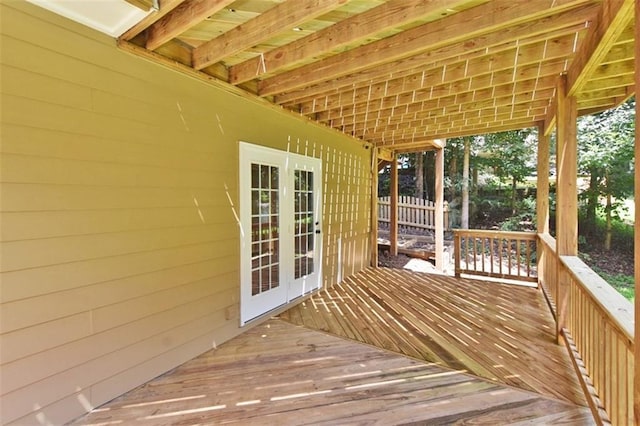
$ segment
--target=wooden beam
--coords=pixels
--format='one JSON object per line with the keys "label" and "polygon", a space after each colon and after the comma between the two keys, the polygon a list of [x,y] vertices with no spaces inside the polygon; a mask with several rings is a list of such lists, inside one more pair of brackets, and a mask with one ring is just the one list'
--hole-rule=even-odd
{"label": "wooden beam", "polygon": [[371,248],[370,263],[372,267],[377,268],[378,266],[378,181],[379,177],[378,160],[378,149],[374,147],[371,151],[371,221],[370,240]]}
{"label": "wooden beam", "polygon": [[[634,339],[634,379],[633,400],[634,424],[640,424],[640,298],[638,294],[640,279],[640,231],[638,227],[634,227],[634,265],[635,287],[636,295],[634,303],[635,312]],[[638,165],[638,159],[640,159],[640,104],[636,98],[635,131],[635,153],[636,165],[634,168],[634,186],[636,194],[640,194],[640,168]],[[635,87],[640,87],[640,24],[640,2],[635,1],[635,19],[636,25],[634,26],[635,36]],[[640,206],[638,202],[638,195],[636,195],[634,202],[635,208],[635,223],[640,225]]]}
{"label": "wooden beam", "polygon": [[390,256],[397,256],[398,251],[398,162],[394,153],[394,157],[391,163],[390,195]]}
{"label": "wooden beam", "polygon": [[[555,1],[556,6],[550,9],[548,0],[532,0],[525,2],[515,2],[511,0],[495,0],[441,19],[348,51],[278,75],[262,81],[259,85],[259,96],[265,96],[286,92],[297,88],[310,86],[319,82],[333,79],[397,60],[403,59],[435,48],[447,46],[464,40],[467,47],[470,38],[501,29],[529,20],[550,15],[575,6],[574,2],[567,0]],[[531,34],[531,24],[527,23],[527,34]],[[500,15],[500,20],[495,19],[496,14]],[[435,58],[430,58],[428,62],[433,62]]]}
{"label": "wooden beam", "polygon": [[[443,139],[448,138],[470,136],[514,130],[518,130],[537,126],[542,119],[541,117],[536,119],[517,120],[495,123],[493,125],[485,124],[478,126],[470,126],[462,128],[423,129],[419,132],[422,133],[424,138],[437,139]],[[389,134],[391,135],[379,135],[374,138],[369,138],[368,141],[374,143],[378,146],[393,149],[393,141],[406,142],[411,140],[410,135],[405,139],[401,134],[397,135]]]}
{"label": "wooden beam", "polygon": [[389,162],[389,161],[393,161],[394,157],[394,152],[390,150],[383,148],[376,148],[376,153],[377,157],[379,160],[383,160]]}
{"label": "wooden beam", "polygon": [[119,39],[129,41],[153,24],[169,13],[186,0],[162,0],[160,3],[160,11],[155,11],[148,15],[134,26],[123,34]]}
{"label": "wooden beam", "polygon": [[444,146],[446,141],[442,140],[441,144],[443,148],[436,150],[435,157],[435,172],[436,176],[435,183],[435,211],[434,215],[435,223],[435,265],[437,270],[444,271],[446,265],[444,265],[444,177]]}
{"label": "wooden beam", "polygon": [[557,321],[556,338],[560,344],[562,329],[566,327],[566,322],[569,299],[568,291],[570,278],[564,267],[560,263],[560,257],[565,255],[576,256],[578,251],[577,194],[577,105],[575,97],[567,96],[567,77],[564,75],[559,78],[557,94],[557,155],[557,184],[556,233],[557,269],[558,273],[557,284],[557,293],[555,297],[557,309]]}
{"label": "wooden beam", "polygon": [[287,30],[292,31],[296,27],[306,21],[311,20],[328,12],[344,4],[348,0],[298,0],[280,3],[255,18],[236,27],[194,49],[193,54],[193,60],[194,68],[198,70],[215,63],[238,52],[259,44],[277,34]]}
{"label": "wooden beam", "polygon": [[257,78],[256,70],[264,73],[260,66],[264,62],[267,74],[296,64],[308,58],[315,57],[349,44],[353,44],[363,40],[370,36],[398,27],[427,15],[438,12],[447,14],[447,9],[455,8],[457,2],[448,0],[435,0],[431,1],[417,0],[392,0],[381,5],[313,33],[308,36],[264,53],[263,57],[256,57],[230,67],[230,83],[238,84]]}
{"label": "wooden beam", "polygon": [[232,3],[235,0],[186,0],[164,17],[148,28],[148,32],[146,46],[147,50],[154,50],[171,39],[199,23],[207,17],[214,14],[225,7]]}
{"label": "wooden beam", "polygon": [[574,96],[580,91],[600,65],[614,44],[626,29],[633,15],[634,0],[604,0],[595,22],[581,46],[580,50],[572,62],[567,74],[568,96]]}
{"label": "wooden beam", "polygon": [[[550,162],[550,135],[545,135],[545,127],[541,122],[538,126],[537,168],[536,197],[536,208],[537,234],[549,234],[549,184]],[[544,256],[544,251],[541,243],[537,243],[537,271],[545,271],[545,263],[547,260]],[[540,281],[547,276],[543,273],[538,273],[538,285],[544,284]]]}
{"label": "wooden beam", "polygon": [[[413,57],[387,63],[336,79],[329,80],[299,89],[280,94],[276,98],[276,102],[280,104],[310,100],[315,96],[321,96],[347,88],[359,88],[372,86],[375,90],[376,84],[385,84],[391,74],[397,78],[406,77],[428,71],[434,68],[434,64],[450,66],[460,61],[484,60],[488,66],[494,61],[487,61],[487,55],[498,58],[505,52],[518,47],[579,32],[584,30],[584,22],[592,17],[598,10],[595,5],[588,5],[543,18],[532,23],[525,23],[448,45],[431,49]],[[535,33],[530,32],[532,27],[536,28]],[[410,81],[405,83],[416,84]]]}

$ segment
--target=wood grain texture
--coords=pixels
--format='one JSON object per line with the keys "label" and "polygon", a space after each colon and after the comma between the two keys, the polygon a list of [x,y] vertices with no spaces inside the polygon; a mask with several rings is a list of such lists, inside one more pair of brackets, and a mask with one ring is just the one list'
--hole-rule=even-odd
{"label": "wood grain texture", "polygon": [[452,368],[464,370],[494,381],[581,405],[585,404],[579,383],[573,372],[570,359],[564,348],[555,344],[554,323],[541,292],[533,288],[504,285],[488,282],[385,268],[366,270],[325,291],[281,315],[283,319],[312,328],[318,329]]}
{"label": "wood grain texture", "polygon": [[280,320],[271,320],[246,333],[105,405],[72,423],[76,425],[129,423],[142,421],[160,425],[221,424],[226,422],[267,425],[298,424],[422,424],[439,425],[459,423],[480,424],[540,424],[559,423],[593,425],[588,409],[503,385],[431,363],[416,360],[370,346],[292,325]]}

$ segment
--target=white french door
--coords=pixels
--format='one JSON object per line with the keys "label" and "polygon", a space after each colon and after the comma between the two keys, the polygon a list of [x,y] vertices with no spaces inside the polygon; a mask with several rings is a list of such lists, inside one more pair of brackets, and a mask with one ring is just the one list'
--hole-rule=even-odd
{"label": "white french door", "polygon": [[320,202],[321,160],[254,145],[242,142],[240,146],[240,181],[241,261],[241,324],[245,323],[320,287],[321,267]]}

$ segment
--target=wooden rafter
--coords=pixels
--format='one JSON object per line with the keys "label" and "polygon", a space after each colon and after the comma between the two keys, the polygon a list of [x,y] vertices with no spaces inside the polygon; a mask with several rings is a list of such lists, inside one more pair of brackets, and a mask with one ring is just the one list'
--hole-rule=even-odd
{"label": "wooden rafter", "polygon": [[168,14],[151,26],[148,30],[146,45],[147,50],[154,50],[174,37],[197,24],[202,20],[231,4],[235,0],[186,0]]}
{"label": "wooden rafter", "polygon": [[542,122],[547,133],[555,123],[555,92],[558,75],[566,72],[571,89],[571,75],[580,69],[575,87],[578,115],[597,112],[620,104],[635,92],[633,59],[635,30],[629,11],[630,0],[374,0],[367,2],[346,0],[163,0],[160,9],[120,38],[146,51],[153,58],[208,81],[222,80],[249,96],[255,96],[371,144],[386,146],[412,144],[418,150],[427,140],[535,126]]}
{"label": "wooden rafter", "polygon": [[633,18],[634,0],[605,0],[593,26],[567,73],[568,95],[573,96],[585,86],[589,78],[596,70],[601,62],[606,56],[619,37],[627,28],[629,23]]}
{"label": "wooden rafter", "polygon": [[446,13],[446,10],[455,7],[456,3],[449,0],[437,0],[426,2],[422,0],[393,0],[365,12],[339,22],[322,30],[287,45],[277,48],[265,53],[262,57],[258,56],[231,67],[230,72],[230,82],[235,85],[256,78],[256,70],[260,70],[261,62],[268,64],[260,74],[271,73],[280,69],[289,67],[307,58],[324,54],[337,48],[364,40],[365,38],[421,18],[421,17],[435,12]]}
{"label": "wooden rafter", "polygon": [[198,70],[221,60],[225,57],[255,45],[286,29],[290,30],[305,21],[321,15],[345,3],[348,0],[297,0],[282,3],[253,19],[194,49],[193,54],[193,66]]}
{"label": "wooden rafter", "polygon": [[[589,19],[598,11],[593,5],[588,6],[546,17],[528,23],[500,29],[491,33],[480,35],[467,40],[427,50],[419,54],[403,60],[390,62],[344,77],[275,96],[276,102],[285,105],[304,100],[315,94],[323,94],[335,92],[342,88],[360,85],[365,86],[379,84],[384,85],[395,79],[420,75],[431,68],[446,66],[462,61],[481,62],[490,66],[505,53],[526,46],[570,34],[575,36],[576,32],[583,28],[585,19]],[[536,32],[530,31],[533,26]],[[422,82],[421,77],[417,81]]]}
{"label": "wooden rafter", "polygon": [[[496,0],[459,13],[432,23],[428,23],[401,33],[328,58],[259,82],[259,95],[264,96],[284,92],[301,87],[305,87],[321,81],[346,75],[396,59],[402,59],[432,49],[460,41],[466,38],[494,31],[499,28],[517,24],[534,15],[538,14],[540,18],[552,14],[547,0],[532,0],[525,3],[508,0]],[[557,12],[576,2],[558,1],[554,9]],[[497,21],[494,16],[499,11],[502,20]]]}
{"label": "wooden rafter", "polygon": [[169,13],[181,4],[184,0],[163,0],[160,5],[160,10],[155,11],[148,15],[141,21],[127,31],[121,36],[121,40],[130,40],[136,36]]}

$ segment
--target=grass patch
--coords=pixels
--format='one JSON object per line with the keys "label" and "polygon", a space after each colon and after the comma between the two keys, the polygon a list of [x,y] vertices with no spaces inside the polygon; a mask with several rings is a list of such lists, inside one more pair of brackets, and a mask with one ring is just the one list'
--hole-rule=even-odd
{"label": "grass patch", "polygon": [[634,278],[635,277],[621,274],[610,274],[601,270],[593,269],[605,280],[623,296],[630,301],[634,303],[635,295],[635,291]]}

